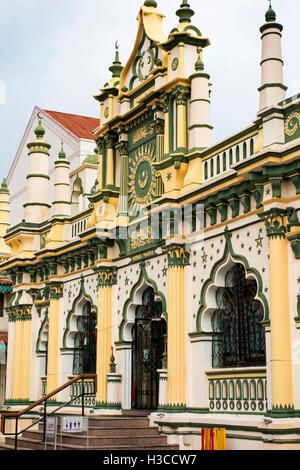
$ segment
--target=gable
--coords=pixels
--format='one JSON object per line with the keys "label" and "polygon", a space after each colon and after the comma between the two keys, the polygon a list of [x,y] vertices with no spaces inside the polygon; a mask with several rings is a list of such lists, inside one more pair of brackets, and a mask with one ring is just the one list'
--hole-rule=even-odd
{"label": "gable", "polygon": [[131,55],[121,74],[120,81],[120,89],[123,91],[131,91],[148,80],[151,76],[152,70],[158,66],[166,65],[167,61],[167,57],[165,52],[159,45],[167,40],[163,30],[163,20],[164,16],[156,10],[144,6],[140,10],[138,17],[139,25],[135,44]]}

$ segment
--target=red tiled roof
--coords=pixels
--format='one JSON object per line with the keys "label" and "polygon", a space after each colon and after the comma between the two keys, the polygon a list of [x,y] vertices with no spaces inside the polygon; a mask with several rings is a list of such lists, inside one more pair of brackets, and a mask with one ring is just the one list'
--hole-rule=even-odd
{"label": "red tiled roof", "polygon": [[3,343],[8,344],[8,333],[0,333],[0,342],[5,342]]}
{"label": "red tiled roof", "polygon": [[96,129],[99,125],[99,119],[71,114],[46,110],[42,110],[67,130],[72,133],[75,137],[84,139],[95,140],[96,137],[91,132]]}

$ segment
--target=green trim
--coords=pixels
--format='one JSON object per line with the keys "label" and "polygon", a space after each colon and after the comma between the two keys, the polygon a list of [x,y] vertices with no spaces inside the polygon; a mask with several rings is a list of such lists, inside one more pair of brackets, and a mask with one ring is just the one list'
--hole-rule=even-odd
{"label": "green trim", "polygon": [[50,177],[48,175],[38,174],[28,174],[26,178],[27,179],[36,177],[39,178],[44,178],[48,180],[50,180]]}
{"label": "green trim", "polygon": [[277,87],[283,89],[285,91],[289,88],[284,85],[280,83],[267,83],[258,88],[258,90],[259,92],[264,90],[266,88],[273,87]]}
{"label": "green trim", "polygon": [[267,58],[261,61],[260,64],[261,65],[266,62],[271,61],[278,61],[282,63],[282,65],[284,65],[284,61],[282,59],[274,57],[269,57],[271,58]]}
{"label": "green trim", "polygon": [[50,205],[46,203],[35,202],[31,202],[29,203],[25,203],[23,206],[24,208],[30,206],[41,206],[51,208],[51,205]]}

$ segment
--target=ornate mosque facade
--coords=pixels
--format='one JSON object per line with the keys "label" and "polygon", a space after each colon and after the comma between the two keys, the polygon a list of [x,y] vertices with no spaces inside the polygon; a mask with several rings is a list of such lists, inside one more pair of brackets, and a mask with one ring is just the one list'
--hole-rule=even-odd
{"label": "ornate mosque facade", "polygon": [[[204,52],[211,42],[192,23],[193,11],[187,1],[183,0],[177,12],[179,24],[166,36],[163,29],[163,16],[154,0],[146,0],[138,12],[138,31],[132,53],[125,66],[121,65],[118,49],[110,70],[111,78],[94,98],[99,102],[100,120],[35,108],[9,174],[0,191],[0,210],[1,272],[5,272],[5,314],[8,320],[8,340],[5,406],[18,411],[80,374],[97,374],[98,390],[86,406],[96,415],[120,413],[124,410],[149,410],[152,424],[183,450],[200,449],[201,428],[225,427],[228,449],[300,448],[300,362],[297,358],[297,346],[300,340],[300,206],[300,95],[287,98],[284,82],[281,40],[283,28],[270,5],[260,30],[262,53],[258,112],[248,127],[217,143],[213,143],[213,129],[210,118],[210,77],[205,68]],[[70,411],[77,413],[75,403]]]}

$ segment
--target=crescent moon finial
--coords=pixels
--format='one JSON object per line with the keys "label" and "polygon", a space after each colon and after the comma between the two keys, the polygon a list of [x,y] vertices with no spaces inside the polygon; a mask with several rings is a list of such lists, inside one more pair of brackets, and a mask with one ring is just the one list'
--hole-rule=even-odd
{"label": "crescent moon finial", "polygon": [[115,44],[116,51],[117,50],[119,49],[119,44],[118,39]]}
{"label": "crescent moon finial", "polygon": [[43,118],[43,117],[39,111],[37,114],[37,116],[41,121]]}

